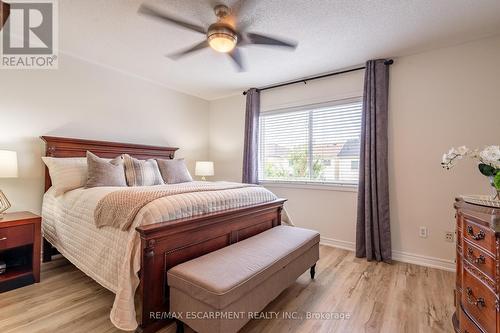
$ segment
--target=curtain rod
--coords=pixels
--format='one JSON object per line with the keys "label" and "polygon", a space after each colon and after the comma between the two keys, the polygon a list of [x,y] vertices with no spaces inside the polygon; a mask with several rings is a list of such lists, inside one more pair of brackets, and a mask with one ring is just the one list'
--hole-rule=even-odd
{"label": "curtain rod", "polygon": [[[298,83],[302,83],[306,84],[307,81],[310,81],[327,77],[343,74],[360,70],[367,68],[364,66],[360,67],[335,72],[329,73],[316,76],[288,82],[277,84],[274,85],[261,88],[257,88],[258,91],[263,91],[276,88],[294,84]],[[395,62],[391,59],[383,61],[385,65],[391,65]],[[247,95],[247,91],[243,91],[243,95]]]}

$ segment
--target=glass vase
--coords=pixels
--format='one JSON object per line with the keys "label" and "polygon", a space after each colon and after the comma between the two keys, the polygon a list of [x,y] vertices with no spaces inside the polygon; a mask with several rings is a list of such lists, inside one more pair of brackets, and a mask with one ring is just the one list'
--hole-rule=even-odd
{"label": "glass vase", "polygon": [[500,189],[497,189],[494,183],[494,178],[495,177],[491,176],[489,178],[490,183],[494,190],[493,196],[493,200],[500,200]]}

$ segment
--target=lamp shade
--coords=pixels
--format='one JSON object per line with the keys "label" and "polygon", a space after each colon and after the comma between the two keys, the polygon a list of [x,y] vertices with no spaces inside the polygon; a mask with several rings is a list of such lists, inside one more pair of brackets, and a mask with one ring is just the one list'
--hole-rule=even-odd
{"label": "lamp shade", "polygon": [[0,178],[15,178],[18,176],[17,153],[14,151],[0,150]]}
{"label": "lamp shade", "polygon": [[195,171],[195,175],[198,176],[213,176],[214,174],[214,163],[211,161],[198,161],[196,162]]}

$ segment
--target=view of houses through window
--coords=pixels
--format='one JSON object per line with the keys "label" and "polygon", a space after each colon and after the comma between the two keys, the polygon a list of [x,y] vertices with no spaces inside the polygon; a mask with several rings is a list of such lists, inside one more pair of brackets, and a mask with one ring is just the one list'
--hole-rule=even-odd
{"label": "view of houses through window", "polygon": [[265,182],[324,183],[346,185],[354,185],[358,184],[361,119],[362,102],[360,98],[313,106],[307,106],[290,110],[284,110],[262,113],[260,117],[259,146],[259,180]]}

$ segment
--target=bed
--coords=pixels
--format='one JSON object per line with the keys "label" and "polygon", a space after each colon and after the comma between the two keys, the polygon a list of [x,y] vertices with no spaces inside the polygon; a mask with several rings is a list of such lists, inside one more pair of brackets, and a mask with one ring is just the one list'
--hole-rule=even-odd
{"label": "bed", "polygon": [[[285,200],[277,198],[269,192],[255,187],[246,187],[217,194],[216,199],[203,192],[189,194],[191,200],[208,204],[212,209],[201,214],[171,214],[177,209],[166,199],[158,199],[144,207],[137,216],[131,229],[123,231],[106,227],[99,229],[90,223],[92,208],[100,198],[113,190],[109,188],[83,189],[72,190],[58,199],[51,192],[51,181],[46,169],[44,204],[43,208],[44,252],[43,261],[49,261],[56,248],[63,255],[85,273],[117,295],[111,314],[111,319],[116,327],[130,330],[133,323],[138,323],[137,332],[154,332],[169,322],[169,290],[167,286],[166,273],[171,267],[242,240],[281,224],[281,214]],[[43,136],[46,146],[46,157],[84,157],[88,150],[103,158],[113,158],[121,154],[127,154],[140,159],[156,158],[173,159],[176,148]],[[137,309],[137,321],[130,317],[130,307]],[[119,265],[112,258],[121,256],[125,259]],[[171,207],[171,212],[163,211],[165,205]],[[84,261],[82,252],[90,252]],[[214,200],[222,204],[214,204],[209,200]],[[134,307],[134,298],[139,304]]]}

